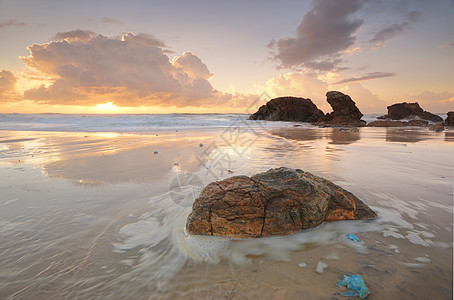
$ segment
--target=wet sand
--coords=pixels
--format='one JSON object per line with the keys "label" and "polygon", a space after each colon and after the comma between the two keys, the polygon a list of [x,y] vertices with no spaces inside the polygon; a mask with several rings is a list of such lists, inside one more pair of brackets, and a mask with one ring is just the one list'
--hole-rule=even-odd
{"label": "wet sand", "polygon": [[[371,293],[367,299],[451,299],[453,290],[453,216],[454,130],[437,133],[424,128],[361,128],[357,130],[324,128],[296,128],[275,129],[221,129],[190,131],[186,130],[138,134],[34,132],[0,131],[0,299],[219,299],[349,299],[341,296],[346,289],[335,286],[339,276],[348,273],[361,274]],[[202,187],[212,181],[235,175],[250,175],[280,166],[299,168],[326,178],[354,193],[379,214],[378,220],[330,223],[292,236],[242,241],[186,237],[183,228],[192,202]],[[362,242],[355,243],[345,238],[346,233],[355,233]],[[321,274],[316,272],[319,261],[328,265]]]}

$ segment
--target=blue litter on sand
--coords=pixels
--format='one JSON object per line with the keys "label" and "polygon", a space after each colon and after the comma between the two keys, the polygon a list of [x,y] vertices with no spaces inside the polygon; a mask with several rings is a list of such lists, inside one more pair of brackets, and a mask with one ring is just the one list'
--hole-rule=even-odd
{"label": "blue litter on sand", "polygon": [[346,274],[348,275],[343,275],[342,280],[339,281],[335,284],[342,287],[345,286],[349,289],[348,291],[343,293],[342,295],[345,296],[358,296],[361,298],[366,298],[370,293],[367,289],[367,288],[364,281],[363,280],[360,275],[352,275]]}
{"label": "blue litter on sand", "polygon": [[354,242],[360,242],[359,238],[355,235],[353,234],[347,234],[346,237],[350,240]]}

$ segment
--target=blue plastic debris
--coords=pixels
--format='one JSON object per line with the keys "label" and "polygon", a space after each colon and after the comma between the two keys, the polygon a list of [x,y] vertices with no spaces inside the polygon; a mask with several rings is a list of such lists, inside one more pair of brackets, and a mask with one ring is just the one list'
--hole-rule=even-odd
{"label": "blue plastic debris", "polygon": [[354,275],[346,274],[348,275],[343,275],[342,280],[339,281],[335,284],[338,286],[345,286],[349,289],[348,291],[343,293],[342,295],[345,296],[358,296],[361,298],[366,298],[370,293],[367,289],[367,288],[364,281],[363,280],[360,275]]}
{"label": "blue plastic debris", "polygon": [[359,238],[355,235],[353,234],[347,234],[346,237],[350,240],[354,242],[360,242]]}

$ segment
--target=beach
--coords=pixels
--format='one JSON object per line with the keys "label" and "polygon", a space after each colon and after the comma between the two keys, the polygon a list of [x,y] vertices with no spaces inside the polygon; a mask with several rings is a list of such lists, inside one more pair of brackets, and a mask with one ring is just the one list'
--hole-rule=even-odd
{"label": "beach", "polygon": [[[0,299],[339,299],[343,299],[342,293],[348,289],[335,286],[340,276],[349,273],[361,275],[370,291],[369,299],[451,299],[453,294],[453,234],[454,128],[437,133],[424,127],[389,128],[319,128],[308,125],[297,127],[290,123],[268,126],[231,117],[231,126],[199,128],[172,128],[171,124],[158,130],[130,132],[126,129],[115,131],[45,131],[41,127],[31,131],[0,130]],[[294,235],[250,240],[234,240],[188,236],[184,232],[185,223],[193,202],[202,188],[210,182],[237,175],[251,175],[282,166],[301,169],[330,180],[353,193],[374,210],[379,216],[376,220],[332,222]],[[347,233],[356,234],[361,241],[356,243],[346,238]]]}

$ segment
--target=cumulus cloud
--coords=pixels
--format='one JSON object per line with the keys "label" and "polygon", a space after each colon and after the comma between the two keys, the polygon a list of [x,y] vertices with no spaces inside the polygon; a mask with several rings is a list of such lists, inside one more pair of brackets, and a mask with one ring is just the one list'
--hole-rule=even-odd
{"label": "cumulus cloud", "polygon": [[56,33],[52,39],[57,40],[77,40],[86,41],[92,38],[96,35],[93,31],[77,29],[77,30],[70,31],[66,32],[60,32]]}
{"label": "cumulus cloud", "polygon": [[370,72],[372,73],[367,73],[366,75],[358,77],[354,77],[343,79],[334,83],[335,84],[343,84],[356,82],[374,79],[379,78],[381,78],[395,76],[395,74],[394,73],[386,72]]}
{"label": "cumulus cloud", "polygon": [[18,93],[16,91],[16,85],[18,78],[11,72],[6,70],[2,70],[0,73],[0,102],[7,102],[9,101],[18,99],[19,97]]}
{"label": "cumulus cloud", "polygon": [[356,104],[362,113],[370,114],[375,113],[385,113],[387,109],[386,108],[389,104],[382,100],[376,95],[374,94],[368,89],[364,87],[358,83],[351,83],[346,85],[339,89],[342,92],[349,95]]}
{"label": "cumulus cloud", "polygon": [[288,68],[300,66],[313,67],[317,68],[321,66],[325,69],[333,68],[340,61],[335,58],[355,43],[355,33],[364,22],[360,19],[353,19],[353,15],[362,7],[362,0],[346,0],[342,1],[334,0],[320,0],[314,2],[312,8],[303,18],[297,29],[296,37],[286,38],[271,41],[268,46],[275,51],[272,56],[284,67]]}
{"label": "cumulus cloud", "polygon": [[150,35],[129,33],[119,37],[107,37],[83,30],[57,33],[54,38],[59,40],[48,43],[31,45],[27,48],[30,52],[29,56],[20,58],[26,65],[40,72],[53,79],[53,83],[48,86],[44,85],[24,92],[24,98],[50,104],[87,105],[110,102],[118,106],[174,106],[178,107],[195,106],[208,106],[221,105],[231,101],[239,101],[234,95],[223,93],[213,88],[208,79],[213,76],[201,59],[192,53],[186,52],[170,61],[165,48],[165,43]]}
{"label": "cumulus cloud", "polygon": [[375,47],[381,47],[385,45],[389,41],[393,38],[407,29],[414,23],[418,21],[422,17],[422,13],[418,11],[412,11],[407,13],[406,17],[404,22],[392,24],[376,32],[373,36],[368,42]]}
{"label": "cumulus cloud", "polygon": [[287,96],[294,96],[306,98],[310,98],[318,107],[325,111],[329,110],[329,105],[327,105],[325,95],[328,90],[328,84],[317,77],[316,73],[305,71],[299,72],[292,72],[280,75],[267,81],[267,87],[276,97]]}
{"label": "cumulus cloud", "polygon": [[326,93],[331,90],[337,90],[349,95],[356,103],[359,109],[364,113],[385,113],[388,104],[359,83],[351,83],[340,86],[332,86],[329,82],[331,76],[337,77],[337,74],[333,74],[323,77],[312,72],[308,71],[303,71],[299,72],[292,72],[280,75],[272,79],[268,80],[267,84],[268,90],[277,97],[282,96],[297,96],[305,98],[310,98],[319,108],[325,112],[329,112],[333,110],[326,100]]}
{"label": "cumulus cloud", "polygon": [[26,26],[26,23],[11,19],[12,20],[10,20],[3,22],[0,23],[0,28],[11,27]]}

